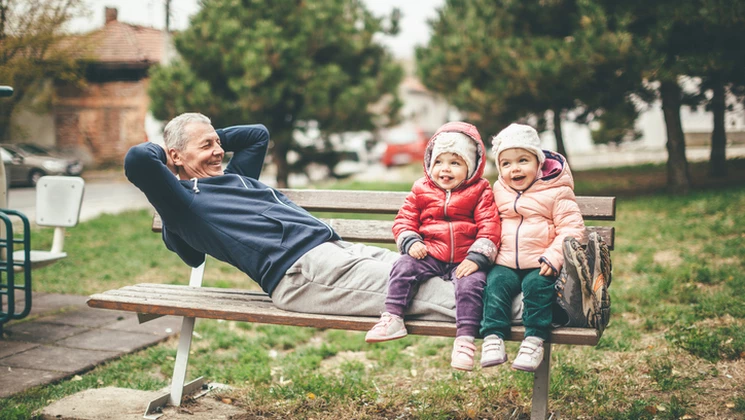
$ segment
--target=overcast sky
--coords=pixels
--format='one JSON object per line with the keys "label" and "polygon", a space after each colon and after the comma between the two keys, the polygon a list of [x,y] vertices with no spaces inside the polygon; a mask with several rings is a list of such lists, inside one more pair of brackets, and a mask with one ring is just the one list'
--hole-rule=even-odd
{"label": "overcast sky", "polygon": [[[399,7],[402,13],[401,24],[401,30],[398,36],[382,40],[397,58],[409,58],[413,57],[415,45],[425,45],[429,37],[429,27],[426,23],[427,19],[436,17],[436,9],[444,4],[444,0],[364,0],[369,10],[379,16],[390,13],[393,7]],[[158,28],[163,28],[165,24],[165,0],[85,0],[89,10],[89,17],[74,20],[72,27],[74,31],[88,31],[104,25],[104,7],[114,7],[118,9],[118,19],[123,22]],[[198,0],[171,0],[171,28],[176,29],[186,29],[190,17],[199,10]]]}

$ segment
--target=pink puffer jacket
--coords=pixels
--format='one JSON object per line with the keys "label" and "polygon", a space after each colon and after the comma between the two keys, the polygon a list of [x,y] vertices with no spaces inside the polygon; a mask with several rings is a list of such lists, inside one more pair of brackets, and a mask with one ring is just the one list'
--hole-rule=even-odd
{"label": "pink puffer jacket", "polygon": [[575,198],[573,177],[564,157],[556,153],[544,151],[546,158],[540,178],[526,190],[520,193],[505,185],[501,177],[494,183],[494,195],[502,222],[501,245],[496,263],[505,266],[516,269],[539,268],[541,256],[545,258],[555,270],[560,271],[564,263],[562,244],[564,237],[571,236],[581,240],[585,230],[583,219]]}

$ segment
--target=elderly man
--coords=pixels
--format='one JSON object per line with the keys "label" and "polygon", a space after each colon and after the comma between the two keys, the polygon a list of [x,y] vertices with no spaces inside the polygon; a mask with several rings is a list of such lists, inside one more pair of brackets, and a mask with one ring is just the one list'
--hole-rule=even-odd
{"label": "elderly man", "polygon": [[[280,192],[258,181],[269,140],[268,130],[262,125],[244,125],[215,130],[205,115],[187,112],[171,120],[164,130],[164,147],[148,142],[132,147],[125,158],[125,171],[128,179],[142,191],[161,216],[163,223],[162,235],[167,248],[176,253],[189,265],[195,267],[203,262],[206,254],[237,267],[260,285],[277,307],[290,311],[329,314],[378,316],[383,309],[390,269],[399,255],[386,249],[343,241],[332,228],[292,202]],[[445,281],[432,281],[422,284],[407,314],[433,320],[453,320],[455,307],[453,284]],[[222,162],[225,150],[235,153],[224,171]]]}

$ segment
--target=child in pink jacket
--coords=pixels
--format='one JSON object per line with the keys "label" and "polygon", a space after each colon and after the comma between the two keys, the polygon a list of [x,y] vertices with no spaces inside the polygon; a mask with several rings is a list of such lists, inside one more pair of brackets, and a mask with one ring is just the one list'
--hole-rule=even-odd
{"label": "child in pink jacket", "polygon": [[585,229],[583,219],[575,199],[572,174],[565,158],[559,154],[541,149],[538,133],[530,126],[512,123],[492,140],[500,176],[494,186],[494,193],[502,224],[500,249],[495,265],[488,274],[484,295],[484,313],[480,331],[484,338],[481,362],[482,367],[499,365],[507,360],[503,339],[510,333],[513,299],[523,292],[523,323],[525,327],[525,338],[512,365],[513,369],[534,372],[543,360],[543,341],[548,338],[552,320],[552,304],[554,300],[554,283],[563,263],[562,242],[567,235],[581,240]]}

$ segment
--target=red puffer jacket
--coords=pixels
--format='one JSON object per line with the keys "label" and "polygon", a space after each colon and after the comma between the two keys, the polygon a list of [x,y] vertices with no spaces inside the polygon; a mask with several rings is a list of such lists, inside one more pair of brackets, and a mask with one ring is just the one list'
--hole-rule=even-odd
{"label": "red puffer jacket", "polygon": [[[482,177],[486,163],[486,150],[476,127],[465,122],[452,122],[444,125],[432,136],[426,148],[423,164],[425,176],[416,181],[395,219],[393,230],[400,252],[402,244],[407,237],[418,236],[427,247],[428,254],[441,261],[452,263],[459,263],[465,259],[469,252],[477,252],[487,257],[491,263],[495,261],[500,242],[501,224],[490,183]],[[430,177],[428,169],[432,158],[433,139],[441,132],[460,132],[470,137],[476,142],[478,151],[477,168],[473,175],[451,191],[446,191],[436,185]]]}

